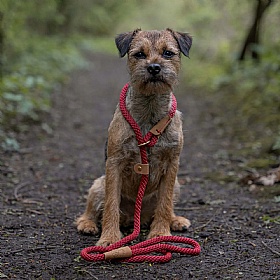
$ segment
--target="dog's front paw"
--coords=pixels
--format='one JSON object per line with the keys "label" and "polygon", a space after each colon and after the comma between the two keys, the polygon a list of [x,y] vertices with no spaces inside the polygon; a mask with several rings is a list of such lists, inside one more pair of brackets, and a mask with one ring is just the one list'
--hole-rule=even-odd
{"label": "dog's front paw", "polygon": [[98,246],[106,247],[110,245],[115,243],[120,240],[122,236],[121,232],[117,233],[114,234],[113,232],[109,234],[102,234],[99,240],[96,244]]}
{"label": "dog's front paw", "polygon": [[99,230],[97,226],[96,223],[86,216],[84,214],[77,219],[75,223],[79,232],[82,232],[88,234],[96,234],[100,231]]}
{"label": "dog's front paw", "polygon": [[169,227],[167,228],[161,227],[157,227],[153,229],[152,229],[149,234],[147,238],[148,239],[149,239],[161,236],[171,236],[171,233]]}
{"label": "dog's front paw", "polygon": [[191,223],[189,220],[183,217],[179,216],[174,216],[172,219],[170,226],[173,231],[184,231],[188,229],[190,227]]}

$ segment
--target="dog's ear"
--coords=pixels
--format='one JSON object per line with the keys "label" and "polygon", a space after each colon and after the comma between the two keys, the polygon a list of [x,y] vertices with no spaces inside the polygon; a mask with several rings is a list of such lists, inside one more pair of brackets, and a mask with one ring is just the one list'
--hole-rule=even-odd
{"label": "dog's ear", "polygon": [[128,52],[131,42],[133,38],[136,34],[136,33],[140,31],[142,29],[137,29],[133,31],[120,34],[115,38],[115,42],[117,47],[119,51],[120,56],[123,57],[124,57],[127,52]]}
{"label": "dog's ear", "polygon": [[167,30],[172,33],[172,34],[176,40],[179,46],[180,50],[185,56],[189,57],[189,51],[191,47],[192,43],[192,37],[188,34],[190,33],[185,33],[173,31],[173,30],[168,28]]}

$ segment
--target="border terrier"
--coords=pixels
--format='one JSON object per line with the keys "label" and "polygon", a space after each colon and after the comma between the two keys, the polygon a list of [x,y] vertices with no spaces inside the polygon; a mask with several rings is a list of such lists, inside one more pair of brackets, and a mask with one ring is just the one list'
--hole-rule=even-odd
{"label": "border terrier", "polygon": [[[167,115],[171,106],[172,94],[174,87],[178,82],[178,75],[180,68],[181,53],[188,57],[192,42],[192,37],[187,33],[176,32],[171,29],[160,31],[143,31],[137,28],[136,30],[118,35],[115,41],[121,57],[128,56],[127,64],[130,77],[129,87],[126,97],[126,105],[129,112],[139,126],[143,135]],[[134,207],[141,176],[134,171],[134,165],[141,161],[138,144],[133,130],[117,107],[108,130],[107,155],[105,175],[95,180],[89,191],[85,212],[75,221],[79,232],[98,234],[98,223],[102,219],[102,233],[97,245],[107,246],[120,240],[122,236],[120,226],[128,226],[133,223]],[[171,235],[170,230],[177,231],[186,230],[190,225],[190,221],[183,217],[174,215],[174,203],[178,197],[180,186],[177,177],[180,153],[183,145],[183,138],[181,113],[177,110],[175,115],[159,138],[155,146],[147,148],[149,164],[149,179],[142,203],[141,220],[142,225],[147,224],[151,226],[148,238]]]}

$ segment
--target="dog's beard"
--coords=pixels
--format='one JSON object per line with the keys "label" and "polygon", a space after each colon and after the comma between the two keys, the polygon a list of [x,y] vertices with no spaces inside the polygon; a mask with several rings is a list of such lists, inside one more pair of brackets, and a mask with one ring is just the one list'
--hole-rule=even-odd
{"label": "dog's beard", "polygon": [[171,92],[178,81],[177,76],[173,71],[173,73],[169,73],[165,75],[160,74],[153,76],[145,72],[141,74],[143,75],[133,75],[131,78],[131,83],[134,89],[138,91],[140,93],[147,95],[156,94],[169,93]]}
{"label": "dog's beard", "polygon": [[147,79],[145,83],[147,84],[150,83],[166,83],[165,79],[163,79],[163,77],[154,76],[156,77],[151,76],[153,77],[147,78]]}

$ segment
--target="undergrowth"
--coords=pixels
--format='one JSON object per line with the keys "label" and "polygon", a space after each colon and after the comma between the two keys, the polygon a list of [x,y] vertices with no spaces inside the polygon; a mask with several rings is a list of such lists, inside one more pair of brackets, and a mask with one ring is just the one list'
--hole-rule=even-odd
{"label": "undergrowth", "polygon": [[218,76],[214,81],[214,85],[221,97],[220,101],[222,106],[235,121],[237,125],[243,132],[247,130],[252,130],[253,137],[264,138],[271,138],[271,151],[280,151],[280,95],[279,91],[280,87],[280,63],[279,46],[273,49],[268,50],[262,49],[259,50],[262,56],[262,60],[258,62],[250,60],[241,63],[236,62],[231,64],[226,74]]}
{"label": "undergrowth", "polygon": [[18,53],[16,59],[12,61],[6,61],[5,73],[0,84],[0,140],[2,148],[6,150],[15,150],[20,147],[13,135],[14,131],[22,131],[26,127],[23,123],[40,122],[40,113],[49,111],[51,104],[51,95],[58,86],[67,81],[67,76],[69,72],[78,67],[86,67],[86,62],[77,45],[72,39],[65,40],[58,38],[33,37],[28,40],[28,45],[25,45],[25,49]]}
{"label": "undergrowth", "polygon": [[280,95],[279,91],[280,87],[280,62],[279,45],[267,49],[258,47],[262,59],[258,62],[248,59],[242,62],[237,61],[234,57],[223,56],[223,51],[220,52],[219,57],[214,57],[210,60],[204,60],[200,57],[196,57],[184,63],[184,79],[186,83],[198,89],[196,92],[200,92],[207,100],[214,104],[217,126],[220,127],[229,138],[237,138],[246,148],[248,152],[255,153],[256,149],[254,147],[258,146],[259,152],[264,152],[276,155],[278,163],[280,152]]}

